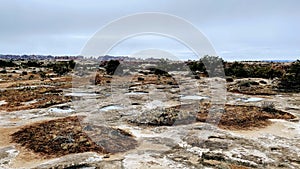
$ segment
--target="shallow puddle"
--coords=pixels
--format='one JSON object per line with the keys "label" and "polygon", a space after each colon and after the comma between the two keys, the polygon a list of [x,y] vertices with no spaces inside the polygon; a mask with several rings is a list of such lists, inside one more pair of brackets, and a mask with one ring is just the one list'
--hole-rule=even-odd
{"label": "shallow puddle", "polygon": [[208,98],[209,97],[194,95],[189,95],[185,96],[181,96],[180,99],[183,100],[203,100]]}
{"label": "shallow puddle", "polygon": [[123,107],[116,105],[108,105],[110,106],[105,106],[101,108],[100,107],[100,111],[104,111],[117,110],[123,109]]}
{"label": "shallow puddle", "polygon": [[146,92],[128,92],[130,93],[125,93],[125,95],[140,95],[149,94]]}
{"label": "shallow puddle", "polygon": [[237,101],[248,102],[258,102],[264,100],[263,98],[259,98],[254,97],[250,98],[238,98]]}
{"label": "shallow puddle", "polygon": [[72,113],[74,110],[70,108],[66,109],[56,108],[51,108],[47,111],[53,113],[66,113],[64,114]]}
{"label": "shallow puddle", "polygon": [[68,93],[64,95],[67,96],[80,97],[89,96],[97,96],[97,94],[96,93],[92,93],[80,92],[75,92],[73,93]]}

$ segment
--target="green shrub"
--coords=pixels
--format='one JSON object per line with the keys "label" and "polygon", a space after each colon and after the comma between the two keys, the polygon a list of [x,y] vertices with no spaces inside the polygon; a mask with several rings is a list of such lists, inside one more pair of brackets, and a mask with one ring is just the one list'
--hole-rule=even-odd
{"label": "green shrub", "polygon": [[248,77],[248,73],[249,74],[245,67],[246,66],[242,63],[236,62],[235,61],[232,65],[226,68],[225,69],[225,75],[228,76],[234,76],[239,78],[243,78],[244,76],[244,78]]}
{"label": "green shrub", "polygon": [[276,113],[275,105],[274,102],[270,102],[264,101],[261,106],[261,109],[264,111],[271,113]]}
{"label": "green shrub", "polygon": [[30,75],[28,79],[30,80],[34,79],[34,75]]}
{"label": "green shrub", "polygon": [[281,91],[288,92],[299,92],[300,90],[300,60],[298,60],[292,64],[287,71],[287,72],[280,80],[280,84],[279,82],[278,87]]}
{"label": "green shrub", "polygon": [[39,71],[38,74],[39,74],[41,78],[46,78],[46,73],[42,71]]}
{"label": "green shrub", "polygon": [[198,74],[195,72],[203,72],[206,76],[210,75],[211,76],[224,76],[224,63],[223,59],[217,56],[210,56],[206,55],[198,61],[191,61],[187,63],[187,64],[194,75]]}
{"label": "green shrub", "polygon": [[75,63],[72,59],[71,61],[63,61],[57,62],[49,66],[53,67],[52,68],[54,73],[58,74],[60,76],[64,75],[71,71],[75,68]]}

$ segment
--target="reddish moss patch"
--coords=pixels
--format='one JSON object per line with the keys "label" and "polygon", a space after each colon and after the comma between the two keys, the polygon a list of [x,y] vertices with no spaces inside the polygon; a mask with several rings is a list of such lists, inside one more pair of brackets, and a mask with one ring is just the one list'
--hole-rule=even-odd
{"label": "reddish moss patch", "polygon": [[[48,107],[52,105],[64,103],[71,101],[71,97],[67,96],[65,96],[61,93],[64,91],[51,87],[41,87],[33,88],[27,87],[29,88],[15,89],[8,89],[3,92],[0,93],[0,100],[4,100],[8,103],[6,104],[0,105],[0,110],[13,111],[24,110],[38,108],[43,108]],[[33,101],[31,100],[36,100],[36,102],[31,104],[24,104],[24,102]]]}
{"label": "reddish moss patch", "polygon": [[[274,112],[269,112],[263,111],[260,107],[252,106],[230,105],[226,105],[225,108],[225,112],[223,113],[221,118],[218,124],[219,127],[226,129],[247,129],[264,127],[272,123],[268,120],[271,119],[292,119],[296,118],[295,116],[287,112],[285,112],[278,110],[274,110]],[[208,114],[209,114],[209,106],[206,105],[198,114],[197,116],[197,120],[202,122],[206,122]]]}
{"label": "reddish moss patch", "polygon": [[[91,151],[99,153],[112,153],[119,152],[127,150],[127,148],[121,148],[117,146],[112,147],[113,144],[99,144],[95,142],[89,136],[83,129],[79,120],[84,117],[71,116],[73,117],[68,117],[34,124],[32,125],[23,127],[22,129],[12,134],[12,142],[18,143],[26,148],[34,151],[34,152],[42,154],[45,158],[52,157],[57,157],[73,153],[79,153]],[[131,149],[137,144],[130,134],[120,130],[108,127],[103,127],[98,136],[99,140],[98,141],[106,142],[110,139],[109,135],[104,133],[119,133],[119,135],[114,137],[113,141],[119,141],[116,139],[124,139],[129,140],[126,145],[131,145]]]}

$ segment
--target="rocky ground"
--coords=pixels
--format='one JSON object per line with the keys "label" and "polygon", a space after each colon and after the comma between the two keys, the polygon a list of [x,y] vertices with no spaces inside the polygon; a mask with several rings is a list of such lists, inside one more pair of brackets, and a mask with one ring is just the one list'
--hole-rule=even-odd
{"label": "rocky ground", "polygon": [[[170,72],[171,77],[163,76],[159,77],[150,73],[137,73],[121,77],[100,74],[83,79],[74,75],[72,80],[66,77],[43,81],[36,80],[9,84],[1,83],[3,87],[0,98],[0,131],[1,135],[0,146],[0,168],[129,168],[224,168],[233,169],[256,168],[300,168],[300,124],[298,120],[300,107],[300,93],[278,93],[274,88],[275,82],[265,79],[238,79],[226,84],[224,79],[216,78],[204,78],[196,79],[185,72]],[[38,87],[27,87],[43,83]]]}

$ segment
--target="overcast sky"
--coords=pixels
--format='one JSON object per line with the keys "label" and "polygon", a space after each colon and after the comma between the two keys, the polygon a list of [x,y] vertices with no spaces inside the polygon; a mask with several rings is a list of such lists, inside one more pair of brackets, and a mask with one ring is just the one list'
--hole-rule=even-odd
{"label": "overcast sky", "polygon": [[[25,0],[0,0],[0,54],[26,54],[79,55],[82,49],[90,38],[104,26],[112,21],[124,16],[145,12],[162,12],[178,16],[185,19],[199,29],[209,40],[216,50],[217,54],[225,60],[262,60],[279,59],[284,60],[288,59],[292,60],[300,58],[300,0],[108,0]],[[147,35],[133,38],[124,41],[114,48],[110,53],[116,55],[128,55],[149,49],[155,49],[168,52],[180,58],[184,58],[193,57],[192,52],[181,44],[172,39]]]}

